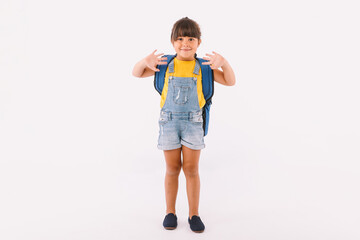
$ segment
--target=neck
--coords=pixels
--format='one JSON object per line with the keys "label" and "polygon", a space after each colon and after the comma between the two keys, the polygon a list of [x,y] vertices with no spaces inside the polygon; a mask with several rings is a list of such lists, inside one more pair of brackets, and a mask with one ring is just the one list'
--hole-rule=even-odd
{"label": "neck", "polygon": [[176,53],[175,57],[179,60],[184,61],[191,61],[195,60],[196,56],[197,56],[195,52],[194,56],[192,56],[188,58],[179,57]]}

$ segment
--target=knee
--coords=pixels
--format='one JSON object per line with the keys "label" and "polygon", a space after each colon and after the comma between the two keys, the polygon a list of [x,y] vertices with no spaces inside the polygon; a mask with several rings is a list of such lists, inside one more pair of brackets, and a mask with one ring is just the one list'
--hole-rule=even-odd
{"label": "knee", "polygon": [[181,169],[181,165],[176,165],[178,166],[167,166],[166,173],[169,175],[174,176],[178,176],[180,173]]}
{"label": "knee", "polygon": [[183,171],[186,177],[194,177],[198,175],[198,170],[197,166],[193,166],[189,165],[190,166],[183,166]]}

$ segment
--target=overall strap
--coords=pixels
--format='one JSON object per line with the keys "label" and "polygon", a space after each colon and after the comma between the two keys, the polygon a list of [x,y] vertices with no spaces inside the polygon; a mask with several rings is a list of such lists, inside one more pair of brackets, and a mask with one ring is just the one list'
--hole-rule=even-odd
{"label": "overall strap", "polygon": [[168,69],[169,69],[168,73],[174,73],[174,60],[173,58],[169,64]]}
{"label": "overall strap", "polygon": [[195,62],[194,72],[193,73],[197,75],[199,75],[200,68],[200,64],[198,60],[195,60],[196,64]]}

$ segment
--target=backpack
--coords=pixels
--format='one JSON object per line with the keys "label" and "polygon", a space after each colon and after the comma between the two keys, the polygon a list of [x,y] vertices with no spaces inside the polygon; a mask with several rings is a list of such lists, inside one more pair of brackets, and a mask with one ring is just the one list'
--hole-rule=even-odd
{"label": "backpack", "polygon": [[[201,58],[197,58],[195,53],[195,59],[199,62],[201,70],[202,76],[202,88],[204,96],[206,102],[203,108],[202,117],[203,115],[203,122],[204,136],[206,136],[208,132],[209,119],[210,115],[210,107],[212,103],[212,97],[214,93],[214,74],[212,70],[209,65],[202,65],[202,63],[208,61]],[[168,65],[177,55],[165,55],[161,57],[167,57],[167,65],[157,65],[157,68],[161,71],[155,73],[154,80],[154,84],[155,88],[161,96],[165,80],[165,76]]]}

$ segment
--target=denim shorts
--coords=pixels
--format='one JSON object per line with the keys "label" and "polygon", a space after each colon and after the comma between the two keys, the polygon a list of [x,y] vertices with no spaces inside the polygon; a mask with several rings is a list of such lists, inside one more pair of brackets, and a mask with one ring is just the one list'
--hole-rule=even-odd
{"label": "denim shorts", "polygon": [[160,115],[159,124],[159,129],[158,148],[162,150],[167,150],[178,149],[183,145],[194,150],[205,149],[202,110],[194,112],[173,112],[161,111]]}

